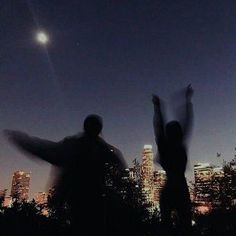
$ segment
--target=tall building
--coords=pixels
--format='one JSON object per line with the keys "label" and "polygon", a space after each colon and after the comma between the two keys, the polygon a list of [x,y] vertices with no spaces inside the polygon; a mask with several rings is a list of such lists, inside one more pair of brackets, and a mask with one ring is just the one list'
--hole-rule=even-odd
{"label": "tall building", "polygon": [[195,182],[194,191],[194,196],[195,210],[196,210],[204,214],[205,213],[209,212],[211,208],[211,191],[210,187],[212,183],[213,170],[213,166],[208,163],[199,163],[194,165],[194,178]]}
{"label": "tall building", "polygon": [[38,204],[46,204],[47,202],[47,198],[48,196],[46,192],[37,192],[35,195],[35,202]]}
{"label": "tall building", "polygon": [[206,212],[208,208],[209,210],[210,198],[210,191],[209,187],[210,187],[212,182],[213,168],[209,163],[199,163],[194,165],[194,172],[195,186],[194,201],[196,204],[197,205],[202,207],[206,207]]}
{"label": "tall building", "polygon": [[222,196],[221,192],[224,191],[224,172],[223,167],[213,167],[212,180],[212,187],[211,187],[213,190],[211,194],[212,195],[212,199],[211,202],[212,208],[214,208],[218,207],[222,205]]}
{"label": "tall building", "polygon": [[141,166],[137,160],[135,158],[133,162],[133,167],[129,168],[129,178],[139,184],[140,184],[141,176]]}
{"label": "tall building", "polygon": [[159,207],[160,201],[160,197],[161,191],[163,188],[165,184],[166,180],[166,172],[163,170],[155,170],[154,173],[154,204]]}
{"label": "tall building", "polygon": [[30,173],[22,171],[18,171],[14,172],[12,180],[11,195],[12,198],[21,201],[27,201],[29,198],[29,191],[30,177]]}
{"label": "tall building", "polygon": [[3,204],[3,207],[11,207],[12,201],[12,197],[8,196],[5,196]]}
{"label": "tall building", "polygon": [[153,154],[152,145],[144,145],[144,147],[142,155],[141,174],[142,176],[142,187],[145,198],[148,203],[154,203],[154,181],[153,177],[154,169],[153,158]]}

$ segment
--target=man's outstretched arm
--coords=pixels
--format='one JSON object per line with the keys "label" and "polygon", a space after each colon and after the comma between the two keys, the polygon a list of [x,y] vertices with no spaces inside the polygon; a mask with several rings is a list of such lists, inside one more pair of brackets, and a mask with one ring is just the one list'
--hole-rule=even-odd
{"label": "man's outstretched arm", "polygon": [[63,163],[64,156],[64,152],[62,143],[59,142],[59,143],[51,141],[41,139],[36,137],[32,137],[25,133],[19,131],[9,130],[5,130],[4,133],[8,140],[16,146],[23,151],[48,162],[54,165],[61,166]]}

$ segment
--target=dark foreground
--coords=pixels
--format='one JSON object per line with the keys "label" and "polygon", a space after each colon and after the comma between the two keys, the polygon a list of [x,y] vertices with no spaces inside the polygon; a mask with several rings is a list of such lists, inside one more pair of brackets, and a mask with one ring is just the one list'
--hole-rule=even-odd
{"label": "dark foreground", "polygon": [[[42,215],[40,208],[33,203],[25,203],[17,206],[16,205],[11,208],[1,208],[0,219],[0,223],[1,235],[12,236],[25,236],[58,235],[56,236],[72,235],[69,217],[66,212],[49,212],[49,216]],[[139,212],[140,216],[136,211],[135,215],[131,215],[132,211],[112,223],[106,223],[109,221],[104,221],[104,228],[107,232],[103,235],[112,236],[124,235],[147,236],[168,235],[162,227],[159,221],[159,216],[157,215],[144,219],[143,217],[144,212]],[[236,216],[236,209],[232,209],[228,210],[216,210],[207,215],[194,215],[194,223],[192,229],[192,236],[217,236],[219,235],[230,236],[236,235],[236,226],[235,222]],[[182,235],[178,232],[178,228],[173,227],[173,229],[169,231],[169,235]],[[80,226],[76,225],[77,235],[84,235],[80,231]],[[91,220],[88,227],[93,227],[93,223]],[[95,233],[96,229],[94,229]]]}

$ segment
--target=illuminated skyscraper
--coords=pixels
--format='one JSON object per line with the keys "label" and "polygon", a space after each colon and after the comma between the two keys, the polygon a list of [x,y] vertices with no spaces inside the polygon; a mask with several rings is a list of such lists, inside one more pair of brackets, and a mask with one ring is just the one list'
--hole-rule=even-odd
{"label": "illuminated skyscraper", "polygon": [[222,205],[222,191],[225,191],[224,186],[225,188],[224,181],[224,172],[223,167],[215,167],[213,168],[212,179],[212,187],[211,185],[212,190],[213,190],[211,194],[212,196],[211,204],[213,208],[216,208]]}
{"label": "illuminated skyscraper", "polygon": [[136,182],[140,184],[141,178],[141,166],[137,160],[135,158],[133,162],[133,167],[129,168],[129,177],[131,180]]}
{"label": "illuminated skyscraper", "polygon": [[160,197],[161,191],[163,188],[165,184],[166,180],[166,172],[163,170],[157,170],[155,171],[154,172],[154,204],[157,206],[159,206],[160,202]]}
{"label": "illuminated skyscraper", "polygon": [[195,181],[194,196],[194,201],[196,205],[196,210],[200,211],[201,213],[205,213],[209,211],[211,207],[211,189],[210,187],[212,183],[213,170],[213,166],[208,163],[199,163],[194,165],[194,177]]}
{"label": "illuminated skyscraper", "polygon": [[7,196],[4,198],[3,207],[11,207],[12,201],[12,197],[8,196]]}
{"label": "illuminated skyscraper", "polygon": [[36,204],[37,204],[41,206],[40,209],[41,207],[41,213],[46,216],[50,215],[49,214],[48,207],[47,202],[48,204],[48,194],[44,192],[37,192],[35,195],[35,199],[34,197]]}
{"label": "illuminated skyscraper", "polygon": [[47,203],[47,196],[48,198],[47,193],[43,192],[38,192],[37,194],[36,192],[35,198],[35,202],[38,204],[43,204]]}
{"label": "illuminated skyscraper", "polygon": [[11,195],[12,198],[21,201],[27,201],[29,198],[29,191],[30,177],[30,173],[29,173],[22,171],[17,171],[15,172],[14,172],[12,180]]}
{"label": "illuminated skyscraper", "polygon": [[212,166],[208,163],[199,163],[194,165],[194,170],[195,188],[195,203],[203,206],[204,205],[208,205],[210,200],[209,198],[210,198],[209,186],[211,185],[213,172],[213,166]]}
{"label": "illuminated skyscraper", "polygon": [[150,145],[144,145],[144,148],[142,156],[142,163],[141,167],[142,179],[142,187],[145,198],[148,203],[154,203],[154,182],[153,175],[154,171],[153,156],[152,146]]}

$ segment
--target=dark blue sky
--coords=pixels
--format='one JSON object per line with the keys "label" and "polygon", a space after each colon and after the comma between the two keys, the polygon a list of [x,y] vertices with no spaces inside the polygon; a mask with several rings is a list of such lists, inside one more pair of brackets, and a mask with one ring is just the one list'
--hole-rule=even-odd
{"label": "dark blue sky", "polygon": [[[236,1],[201,1],[135,0],[99,0],[95,1],[61,0],[35,0],[29,1],[3,0],[0,6],[0,128],[19,129],[31,134],[56,141],[80,131],[85,116],[91,113],[97,113],[104,117],[104,139],[120,148],[129,164],[135,158],[141,158],[143,144],[154,144],[152,125],[153,108],[151,101],[151,93],[157,93],[165,100],[170,115],[173,108],[171,98],[174,93],[191,83],[195,91],[193,100],[195,118],[193,134],[189,149],[190,165],[188,175],[192,174],[192,166],[195,162],[206,161],[218,164],[222,161],[216,158],[216,152],[221,152],[226,161],[234,157],[236,130],[236,111],[235,107],[236,95]],[[50,167],[46,164],[33,162],[7,143],[1,135],[0,142],[0,188],[9,188],[13,171],[20,169],[32,171],[32,184],[31,193],[43,190],[48,179]],[[40,29],[45,30],[51,37],[46,49],[35,42],[35,33]]]}

